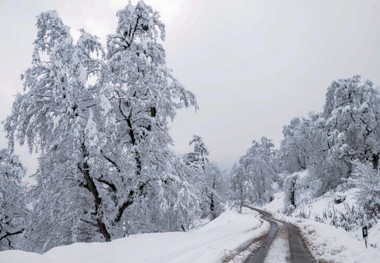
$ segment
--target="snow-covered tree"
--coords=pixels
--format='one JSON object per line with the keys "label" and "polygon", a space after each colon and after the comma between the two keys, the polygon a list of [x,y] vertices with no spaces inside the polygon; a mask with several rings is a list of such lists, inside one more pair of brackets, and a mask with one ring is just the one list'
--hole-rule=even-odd
{"label": "snow-covered tree", "polygon": [[336,186],[340,176],[334,176],[340,174],[336,172],[335,159],[329,155],[331,146],[328,137],[326,126],[326,122],[322,114],[314,113],[310,113],[308,118],[296,118],[291,121],[290,125],[286,126],[283,131],[284,137],[283,141],[281,142],[280,155],[282,172],[290,174],[307,169],[313,174],[313,178],[323,182],[320,189],[315,194],[319,195]]}
{"label": "snow-covered tree", "polygon": [[190,146],[193,145],[194,150],[186,155],[185,158],[185,162],[189,165],[196,169],[200,169],[204,170],[206,165],[206,164],[210,163],[208,158],[209,152],[206,146],[201,137],[197,135],[193,135],[193,138],[189,143]]}
{"label": "snow-covered tree", "polygon": [[[37,21],[37,38],[34,44],[34,50],[32,58],[32,66],[26,71],[22,77],[24,84],[24,93],[18,95],[14,103],[12,114],[7,120],[5,126],[12,147],[16,138],[22,144],[26,141],[30,150],[40,150],[39,169],[36,176],[39,184],[36,188],[37,202],[33,213],[44,215],[50,213],[50,217],[45,217],[29,228],[29,236],[40,236],[39,242],[43,243],[43,251],[57,244],[49,240],[55,235],[58,243],[65,242],[66,238],[59,239],[59,233],[64,228],[71,228],[72,221],[88,221],[92,228],[96,228],[100,235],[91,240],[111,239],[107,228],[102,197],[97,185],[103,176],[96,171],[95,163],[99,166],[105,162],[101,156],[101,150],[107,143],[112,135],[108,132],[112,127],[112,116],[109,112],[110,104],[107,99],[107,91],[101,83],[101,77],[103,69],[102,54],[102,48],[97,39],[83,31],[78,41],[75,45],[68,29],[54,10],[40,14]],[[45,231],[49,221],[58,220],[56,232],[49,236],[37,231]],[[86,206],[79,207],[85,199]],[[75,237],[68,237],[69,240],[75,241]],[[65,222],[65,226],[57,227]],[[39,246],[34,241],[33,246]],[[61,208],[58,204],[64,204]],[[38,208],[44,209],[39,212]]]}
{"label": "snow-covered tree", "polygon": [[283,132],[284,138],[281,143],[280,154],[281,154],[282,168],[285,172],[292,173],[297,172],[307,168],[306,165],[307,153],[305,153],[303,145],[305,142],[303,138],[304,136],[301,131],[301,127],[304,120],[297,117],[297,118],[292,119],[289,125],[287,125],[283,128]]}
{"label": "snow-covered tree", "polygon": [[27,213],[25,195],[25,188],[21,184],[21,180],[25,175],[25,170],[17,156],[12,154],[7,149],[2,149],[0,152],[0,250],[11,249],[21,249],[20,241],[20,237],[25,228],[24,226]]}
{"label": "snow-covered tree", "polygon": [[342,167],[345,165],[347,168],[342,171],[342,177],[349,177],[352,171],[351,162],[356,159],[363,161],[370,161],[376,169],[379,165],[380,149],[380,128],[378,124],[380,120],[380,95],[379,90],[373,87],[373,83],[369,81],[362,83],[359,76],[355,76],[347,79],[341,79],[332,83],[327,92],[324,110],[324,115],[326,119],[326,125],[329,136],[329,142],[331,146],[331,154],[334,154]]}
{"label": "snow-covered tree", "polygon": [[[135,222],[142,212],[146,214],[154,210],[156,217],[163,217],[166,208],[175,209],[182,206],[181,202],[186,202],[190,200],[183,200],[184,196],[190,197],[192,193],[182,194],[175,197],[169,193],[176,187],[186,192],[189,188],[182,185],[184,178],[181,174],[174,170],[172,164],[176,162],[176,158],[169,148],[172,140],[169,134],[168,123],[174,119],[177,109],[193,106],[197,108],[195,96],[184,88],[172,75],[166,65],[164,48],[160,42],[165,39],[165,28],[157,12],[140,0],[136,6],[130,4],[117,13],[118,21],[116,33],[108,36],[107,47],[107,60],[108,72],[106,77],[112,90],[113,96],[111,100],[116,118],[116,141],[109,147],[107,159],[116,166],[126,171],[123,184],[128,191],[124,200],[118,204],[118,214],[113,223],[131,222],[136,215]],[[157,218],[151,218],[151,227],[160,228]],[[134,231],[145,231],[140,229]],[[129,212],[125,212],[128,208]]]}
{"label": "snow-covered tree", "polygon": [[324,118],[320,114],[310,113],[308,118],[294,118],[290,123],[290,124],[284,127],[283,132],[284,138],[281,144],[280,152],[282,164],[282,168],[284,172],[292,173],[311,168],[313,166],[320,165],[321,161],[320,158],[323,158],[328,150],[327,138]]}
{"label": "snow-covered tree", "polygon": [[380,216],[380,171],[378,167],[374,168],[372,162],[363,163],[356,160],[353,162],[354,168],[352,175],[352,177],[348,179],[348,182],[359,188],[359,192],[357,193],[357,197],[358,205],[362,207],[369,219],[374,218]]}
{"label": "snow-covered tree", "polygon": [[231,196],[230,198],[234,201],[238,202],[239,210],[240,214],[242,211],[242,207],[246,198],[246,193],[247,193],[246,189],[247,177],[246,179],[244,175],[245,175],[242,171],[242,169],[238,163],[234,163],[234,164],[230,172],[230,176],[231,182],[230,184],[231,188]]}
{"label": "snow-covered tree", "polygon": [[207,203],[206,210],[209,218],[214,219],[224,211],[221,204],[223,200],[223,196],[224,192],[223,193],[224,174],[215,163],[208,163],[205,168],[206,185],[209,186],[205,190],[205,194]]}
{"label": "snow-covered tree", "polygon": [[[22,144],[26,142],[31,150],[40,150],[39,168],[36,174],[37,184],[31,192],[35,199],[33,206],[34,221],[30,223],[26,232],[28,249],[43,252],[56,245],[82,241],[108,241],[129,233],[180,229],[190,226],[190,213],[194,212],[190,204],[197,202],[193,187],[186,182],[187,174],[177,167],[183,166],[169,148],[172,140],[169,134],[168,124],[175,116],[177,109],[193,106],[197,107],[194,95],[182,87],[166,66],[164,49],[159,42],[164,39],[164,25],[160,22],[158,13],[141,1],[135,6],[131,4],[117,13],[119,20],[116,34],[108,36],[108,52],[104,51],[97,38],[83,31],[75,44],[69,31],[55,11],[44,12],[37,19],[37,33],[31,66],[23,75],[24,93],[17,96],[12,113],[5,125],[12,148],[16,139]],[[183,215],[176,220],[174,216],[179,210]],[[172,214],[170,221],[164,214]]]}
{"label": "snow-covered tree", "polygon": [[379,166],[380,143],[380,129],[378,123],[380,119],[380,95],[379,90],[373,87],[373,83],[369,81],[362,83],[358,75],[351,78],[334,81],[328,89],[323,113],[310,114],[308,118],[294,118],[289,125],[284,127],[284,140],[282,141],[280,153],[283,172],[291,173],[306,169],[312,174],[314,179],[321,185],[318,194],[322,194],[329,190],[334,188],[345,179],[351,176],[353,160],[359,160],[363,162],[371,162],[375,168]]}
{"label": "snow-covered tree", "polygon": [[193,146],[193,151],[187,154],[183,158],[185,163],[189,168],[191,172],[190,181],[194,186],[197,189],[202,213],[202,217],[208,217],[212,219],[216,218],[222,212],[220,193],[223,174],[216,164],[210,162],[208,156],[209,152],[202,138],[195,134],[189,144]]}
{"label": "snow-covered tree", "polygon": [[165,26],[159,19],[159,14],[141,0],[135,7],[131,4],[117,13],[119,19],[116,33],[108,36],[108,54],[109,78],[115,94],[113,102],[117,111],[117,118],[120,141],[128,147],[135,160],[135,175],[140,176],[143,172],[144,167],[149,167],[147,162],[164,163],[161,158],[165,158],[171,139],[168,133],[168,121],[173,119],[176,114],[176,110],[183,107],[196,106],[195,96],[183,88],[181,84],[172,76],[170,70],[166,67],[164,47],[158,42],[165,39]]}
{"label": "snow-covered tree", "polygon": [[252,146],[247,151],[247,153],[240,158],[238,166],[235,170],[232,178],[235,191],[236,191],[236,197],[241,203],[246,202],[262,204],[270,201],[271,196],[274,192],[272,187],[276,174],[278,170],[277,155],[274,149],[274,145],[271,140],[263,136],[259,142],[253,141]]}
{"label": "snow-covered tree", "polygon": [[42,155],[39,159],[39,167],[35,175],[36,183],[28,193],[32,201],[32,210],[26,225],[25,234],[24,249],[35,252],[42,253],[56,246],[62,245],[66,245],[76,242],[101,241],[97,227],[92,221],[90,224],[91,213],[93,213],[93,201],[88,191],[85,191],[79,182],[80,174],[76,173],[76,160],[69,158],[59,150],[51,153],[53,155]]}

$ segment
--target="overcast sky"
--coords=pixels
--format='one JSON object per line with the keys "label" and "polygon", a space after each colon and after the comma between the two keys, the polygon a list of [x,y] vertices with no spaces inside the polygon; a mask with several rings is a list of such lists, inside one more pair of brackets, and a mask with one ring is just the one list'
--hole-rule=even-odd
{"label": "overcast sky", "polygon": [[[380,85],[380,3],[376,0],[337,1],[285,0],[146,0],[145,2],[161,13],[162,20],[166,23],[167,36],[165,44],[168,66],[173,69],[173,75],[197,96],[200,109],[196,114],[193,109],[179,112],[170,130],[175,142],[174,150],[178,153],[190,152],[188,144],[193,134],[202,136],[211,153],[210,158],[224,168],[229,169],[255,140],[259,140],[263,136],[270,138],[278,145],[282,137],[282,127],[295,116],[306,116],[311,111],[321,111],[327,86],[335,79],[349,77],[358,74],[373,81],[376,85]],[[30,65],[32,48],[36,33],[35,26],[36,16],[42,11],[56,9],[66,25],[74,29],[84,28],[89,32],[97,35],[104,41],[106,35],[116,30],[116,12],[126,5],[128,1],[108,0],[26,0],[22,1],[0,0],[0,100],[0,120],[4,120],[10,112],[15,93],[23,91],[19,75]],[[25,151],[20,151],[30,171],[33,164]],[[0,139],[0,148],[7,145],[2,132]]]}

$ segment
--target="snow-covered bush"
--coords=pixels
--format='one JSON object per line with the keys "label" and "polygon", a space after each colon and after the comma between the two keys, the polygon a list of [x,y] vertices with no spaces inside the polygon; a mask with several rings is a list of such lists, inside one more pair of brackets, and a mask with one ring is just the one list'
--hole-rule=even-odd
{"label": "snow-covered bush", "polygon": [[364,210],[366,214],[369,218],[375,218],[380,216],[380,168],[374,169],[371,163],[363,163],[358,161],[354,161],[353,164],[355,168],[352,174],[352,178],[348,178],[348,182],[354,185],[360,189],[356,197],[358,203]]}
{"label": "snow-covered bush", "polygon": [[361,208],[353,205],[351,206],[345,203],[344,204],[344,209],[338,210],[333,205],[328,208],[324,210],[322,215],[314,215],[314,220],[318,222],[332,225],[341,228],[345,229],[346,231],[350,231],[355,230],[362,226],[366,225],[370,227],[377,222],[375,219],[368,218],[364,210]]}

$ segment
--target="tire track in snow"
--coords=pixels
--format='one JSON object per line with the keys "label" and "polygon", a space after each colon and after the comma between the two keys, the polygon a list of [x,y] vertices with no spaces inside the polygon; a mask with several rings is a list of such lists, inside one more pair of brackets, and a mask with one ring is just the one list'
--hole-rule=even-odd
{"label": "tire track in snow", "polygon": [[315,263],[315,261],[306,245],[303,242],[299,231],[295,225],[279,220],[274,219],[270,213],[245,205],[245,207],[256,211],[260,213],[262,218],[270,223],[271,227],[268,233],[260,237],[259,241],[261,241],[263,245],[256,249],[254,249],[244,262],[249,263],[278,262],[305,263]]}
{"label": "tire track in snow", "polygon": [[281,222],[277,222],[278,226],[278,229],[276,237],[272,243],[270,247],[267,255],[265,259],[264,263],[283,262],[289,262],[290,255],[289,244],[289,234],[285,226]]}

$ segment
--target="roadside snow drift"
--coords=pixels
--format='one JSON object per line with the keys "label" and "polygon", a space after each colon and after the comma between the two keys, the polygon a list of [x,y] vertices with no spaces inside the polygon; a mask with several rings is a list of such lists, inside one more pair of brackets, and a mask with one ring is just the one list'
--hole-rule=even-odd
{"label": "roadside snow drift", "polygon": [[94,263],[141,262],[203,262],[219,262],[225,257],[233,253],[242,244],[262,234],[266,231],[267,226],[259,221],[255,216],[257,212],[252,212],[246,211],[242,214],[232,211],[227,211],[210,223],[197,230],[186,232],[177,232],[131,235],[131,236],[113,241],[109,243],[78,243],[67,246],[56,247],[42,255],[20,251],[5,251],[0,253],[0,261],[8,263],[17,263],[21,262],[36,263],[82,263],[89,262]]}
{"label": "roadside snow drift", "polygon": [[[272,213],[274,217],[294,224],[298,226],[314,258],[319,262],[344,263],[357,263],[361,262],[372,263],[376,263],[380,262],[380,252],[379,248],[380,240],[380,222],[368,230],[368,248],[365,248],[365,244],[362,235],[360,226],[356,231],[348,232],[340,228],[325,224],[316,222],[312,219],[296,218],[288,217],[278,212],[284,211],[284,193],[277,193],[273,201],[265,206],[264,209]],[[351,206],[357,203],[355,197],[357,189],[350,189],[344,192],[346,200],[338,205],[334,203],[335,193],[328,193],[311,201],[299,204],[294,213],[298,215],[301,211],[312,218],[316,216],[323,217],[323,212],[330,208],[339,211],[344,211],[346,205]]]}
{"label": "roadside snow drift", "polygon": [[380,262],[380,252],[372,247],[365,248],[364,240],[360,241],[354,238],[347,232],[342,229],[338,229],[332,226],[327,225],[315,222],[311,220],[297,220],[301,223],[297,223],[303,235],[307,241],[310,250],[315,258],[319,262],[333,262],[356,263],[362,262],[371,263],[376,263]]}

